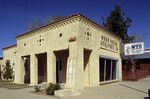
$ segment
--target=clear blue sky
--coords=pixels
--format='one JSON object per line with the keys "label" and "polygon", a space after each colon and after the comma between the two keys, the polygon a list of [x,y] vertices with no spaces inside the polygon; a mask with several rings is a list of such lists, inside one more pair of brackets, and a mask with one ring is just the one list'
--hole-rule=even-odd
{"label": "clear blue sky", "polygon": [[146,48],[150,48],[150,33],[149,35],[150,29],[149,31],[150,23],[150,0],[0,0],[0,56],[2,56],[2,51],[1,49],[5,47],[16,43],[16,41],[15,36],[16,36],[23,33],[27,31],[27,27],[34,17],[41,19],[39,20],[43,20],[45,16],[49,16],[62,15],[66,16],[77,13],[81,13],[86,16],[98,23],[102,25],[102,21],[101,17],[103,16],[106,17],[110,14],[110,10],[113,10],[115,5],[119,5],[123,8],[122,9],[126,16],[130,17],[132,20],[132,25],[129,29],[128,32],[129,36],[131,34],[139,34],[144,36],[145,46]]}

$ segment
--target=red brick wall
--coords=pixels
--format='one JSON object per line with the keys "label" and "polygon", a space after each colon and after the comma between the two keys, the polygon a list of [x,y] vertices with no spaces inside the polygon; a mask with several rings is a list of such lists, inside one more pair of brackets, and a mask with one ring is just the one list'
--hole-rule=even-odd
{"label": "red brick wall", "polygon": [[[138,80],[144,78],[148,76],[150,76],[150,63],[140,63],[140,69],[138,70],[136,70],[136,80]],[[122,76],[123,80],[128,80],[132,79],[132,72],[127,70],[126,69],[127,64],[123,64],[122,67],[123,72],[122,70]]]}
{"label": "red brick wall", "polygon": [[138,80],[144,78],[148,76],[148,71],[146,69],[145,71],[137,70],[136,75],[136,79]]}
{"label": "red brick wall", "polygon": [[140,66],[140,70],[143,71],[148,71],[148,75],[150,75],[150,63],[141,63]]}

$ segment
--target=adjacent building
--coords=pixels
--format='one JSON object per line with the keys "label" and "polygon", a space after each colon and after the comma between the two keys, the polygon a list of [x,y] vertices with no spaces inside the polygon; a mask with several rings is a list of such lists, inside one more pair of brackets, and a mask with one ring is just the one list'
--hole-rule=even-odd
{"label": "adjacent building", "polygon": [[43,26],[39,28],[17,36],[16,38],[17,44],[9,47],[3,48],[3,62],[8,59],[11,60],[13,67],[14,65],[15,76],[14,83],[24,83],[34,85],[36,85],[43,82],[64,84],[64,90],[57,91],[55,94],[62,97],[65,93],[66,95],[65,91],[69,92],[74,93],[80,92],[85,86],[99,86],[99,85],[118,81],[122,81],[122,62],[120,54],[121,38],[115,34],[107,30],[99,25],[88,18],[80,14],[76,14],[67,17],[56,22]]}
{"label": "adjacent building", "polygon": [[[145,49],[145,50],[144,54],[135,55],[131,56],[123,56],[122,58],[123,62],[122,60],[122,65],[123,71],[122,69],[123,80],[133,80],[131,79],[138,80],[144,78],[148,76],[150,76],[150,49]],[[134,62],[135,74],[135,78],[133,78],[132,73],[132,67],[131,60],[132,58]]]}

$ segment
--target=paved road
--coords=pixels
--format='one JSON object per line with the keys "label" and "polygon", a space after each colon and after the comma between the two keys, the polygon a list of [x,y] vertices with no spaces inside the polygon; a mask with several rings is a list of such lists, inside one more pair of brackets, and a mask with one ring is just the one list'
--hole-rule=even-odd
{"label": "paved road", "polygon": [[[143,79],[136,82],[129,82],[129,81],[114,83],[115,84],[110,84],[97,87],[87,88],[84,89],[80,95],[74,96],[60,98],[63,99],[71,99],[69,98],[76,99],[143,99],[148,96],[148,89],[150,89],[150,77]],[[33,88],[28,88],[17,90],[9,90],[4,88],[0,88],[0,99],[59,99],[53,96],[47,96],[35,94],[31,93],[32,90],[33,92]]]}

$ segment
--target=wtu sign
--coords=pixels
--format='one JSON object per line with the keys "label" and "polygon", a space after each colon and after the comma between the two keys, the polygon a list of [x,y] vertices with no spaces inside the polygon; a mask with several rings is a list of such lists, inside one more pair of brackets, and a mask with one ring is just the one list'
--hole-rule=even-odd
{"label": "wtu sign", "polygon": [[140,43],[135,43],[125,44],[124,49],[125,56],[126,55],[132,55],[143,54],[144,52],[144,42],[138,42]]}

